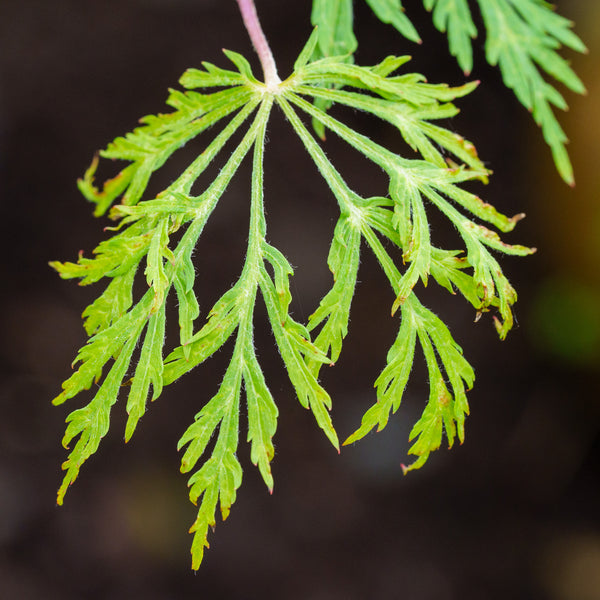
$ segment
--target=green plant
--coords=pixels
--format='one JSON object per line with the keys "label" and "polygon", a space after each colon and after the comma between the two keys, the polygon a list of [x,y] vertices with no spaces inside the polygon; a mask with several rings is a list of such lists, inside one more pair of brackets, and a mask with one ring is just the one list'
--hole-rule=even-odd
{"label": "green plant", "polygon": [[[109,428],[110,413],[120,394],[127,394],[125,440],[129,440],[146,408],[148,396],[155,400],[167,386],[214,354],[230,337],[235,339],[232,356],[217,393],[204,405],[178,443],[183,453],[181,471],[190,473],[190,499],[200,503],[192,547],[193,569],[199,568],[218,506],[226,519],[243,476],[237,457],[242,390],[246,400],[251,461],[257,465],[269,490],[274,486],[270,467],[278,410],[259,365],[253,342],[253,313],[258,298],[265,304],[274,338],[300,403],[309,409],[335,448],[340,445],[330,417],[331,399],[319,382],[320,368],[338,360],[347,331],[362,246],[375,254],[396,297],[390,311],[400,316],[398,334],[376,383],[377,400],[365,413],[359,427],[344,443],[356,442],[374,428],[382,429],[400,404],[418,344],[425,358],[430,384],[429,400],[410,434],[415,461],[403,470],[420,468],[446,435],[449,446],[464,439],[464,422],[469,409],[465,392],[473,385],[474,373],[443,321],[419,301],[415,287],[432,279],[452,294],[461,293],[479,314],[494,309],[496,330],[503,339],[513,324],[511,308],[517,296],[492,252],[524,256],[534,250],[504,243],[488,225],[502,232],[511,231],[523,214],[508,218],[461,185],[474,179],[486,183],[489,174],[470,141],[436,123],[457,114],[453,101],[475,90],[477,81],[456,87],[428,83],[422,75],[407,70],[408,56],[389,56],[371,67],[355,66],[352,0],[314,0],[312,18],[315,28],[288,78],[281,81],[251,0],[237,0],[264,71],[264,83],[258,80],[241,54],[224,51],[234,68],[225,69],[204,62],[202,69],[188,69],[179,82],[186,92],[172,90],[167,101],[171,113],[144,117],[136,130],[115,140],[99,155],[128,163],[117,176],[95,187],[96,157],[78,185],[83,195],[96,206],[93,214],[117,221],[113,236],[98,244],[92,259],[81,255],[76,263],[51,262],[62,278],[78,278],[83,286],[108,278],[106,290],[82,313],[89,340],[76,356],[77,368],[53,403],[60,404],[98,382],[93,400],[70,413],[63,446],[76,442],[62,468],[67,470],[58,494],[58,504]],[[333,284],[305,325],[289,314],[291,265],[282,253],[268,242],[263,197],[263,162],[267,124],[276,105],[285,115],[332,192],[340,209],[328,258]],[[561,44],[582,52],[584,47],[566,21],[540,0],[477,0],[487,33],[486,56],[490,64],[499,64],[504,80],[540,124],[562,178],[571,185],[573,178],[563,133],[550,107],[567,108],[558,91],[542,78],[542,70],[577,92],[584,92],[581,82],[557,52]],[[246,256],[239,278],[218,300],[199,327],[195,323],[201,314],[194,291],[195,271],[192,254],[205,225],[242,161],[251,153],[252,157],[249,234]],[[327,129],[377,165],[388,182],[389,196],[362,197],[350,188],[305,123],[307,117],[321,138]],[[437,28],[448,33],[450,50],[467,74],[472,66],[471,38],[477,34],[467,0],[423,0]],[[406,158],[375,142],[329,113],[334,103],[369,113],[393,125],[419,158]],[[210,129],[214,136],[201,153],[168,188],[152,198],[143,196],[152,174],[189,140]],[[441,211],[461,236],[465,249],[439,248],[431,242],[426,205]],[[377,16],[414,42],[419,36],[397,0],[366,0]],[[237,131],[244,135],[213,180],[197,195],[191,187]],[[179,345],[165,351],[166,301],[178,303]],[[147,290],[137,298],[133,288],[138,270],[143,270]]]}

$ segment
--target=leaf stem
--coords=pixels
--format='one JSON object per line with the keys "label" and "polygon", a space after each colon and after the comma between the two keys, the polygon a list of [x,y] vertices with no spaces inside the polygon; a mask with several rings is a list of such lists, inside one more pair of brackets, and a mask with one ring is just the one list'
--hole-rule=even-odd
{"label": "leaf stem", "polygon": [[276,66],[272,52],[262,29],[253,0],[236,0],[240,10],[243,21],[262,66],[264,75],[265,83],[268,89],[273,90],[282,82],[278,75]]}

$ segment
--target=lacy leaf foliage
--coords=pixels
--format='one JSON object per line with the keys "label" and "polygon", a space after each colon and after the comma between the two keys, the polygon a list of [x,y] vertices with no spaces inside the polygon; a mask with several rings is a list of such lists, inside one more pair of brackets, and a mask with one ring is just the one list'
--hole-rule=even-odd
{"label": "lacy leaf foliage", "polygon": [[[533,250],[503,243],[498,234],[512,230],[521,215],[509,219],[461,185],[472,180],[487,181],[488,174],[471,143],[439,123],[458,112],[453,102],[476,88],[474,82],[457,87],[427,83],[424,76],[404,70],[409,58],[390,56],[371,68],[354,65],[343,55],[310,60],[323,42],[322,29],[314,32],[295,64],[294,73],[273,92],[257,80],[243,56],[225,50],[234,68],[226,70],[204,62],[203,69],[189,69],[179,81],[185,91],[172,90],[167,102],[172,112],[142,118],[140,127],[109,144],[99,157],[127,163],[116,177],[97,186],[94,179],[99,159],[95,159],[78,186],[99,215],[106,215],[116,223],[112,236],[99,244],[91,258],[80,255],[76,262],[51,263],[61,276],[87,285],[104,280],[107,287],[82,314],[89,339],[76,356],[75,370],[54,402],[60,404],[95,385],[93,399],[69,414],[63,443],[70,451],[58,497],[59,504],[85,461],[95,452],[109,428],[112,406],[126,396],[125,440],[130,440],[150,400],[157,400],[162,389],[208,359],[231,338],[234,344],[228,367],[214,396],[204,404],[180,440],[182,472],[189,473],[190,499],[200,507],[193,527],[192,564],[199,568],[218,509],[226,519],[243,478],[239,458],[239,415],[245,400],[251,461],[257,466],[269,490],[273,489],[272,463],[278,411],[253,346],[253,315],[257,299],[264,303],[277,347],[300,404],[310,410],[335,449],[340,445],[330,415],[332,400],[319,381],[320,368],[338,360],[347,330],[362,250],[374,253],[389,282],[394,300],[389,306],[399,331],[376,383],[377,399],[345,443],[355,442],[374,428],[381,429],[398,409],[411,372],[417,345],[425,358],[430,380],[430,395],[411,433],[413,463],[405,469],[419,468],[441,444],[444,431],[449,445],[464,439],[464,422],[469,410],[465,392],[473,385],[474,373],[443,321],[420,302],[414,288],[433,280],[452,294],[461,294],[478,314],[494,309],[497,332],[504,338],[512,324],[511,307],[517,297],[494,254],[527,255]],[[305,325],[290,314],[292,267],[284,255],[268,241],[263,196],[263,165],[267,124],[274,105],[282,111],[330,189],[340,209],[328,258],[333,284]],[[245,261],[233,286],[224,292],[207,314],[201,316],[194,289],[196,275],[192,254],[210,216],[246,156],[252,161],[249,232]],[[310,120],[343,140],[380,168],[388,184],[388,196],[362,197],[351,189],[306,124]],[[323,109],[333,104],[363,111],[394,126],[418,158],[406,158],[375,142]],[[186,142],[204,132],[210,138],[203,151],[161,194],[147,198],[145,189],[153,173]],[[431,243],[427,214],[432,208],[442,212],[462,238],[464,248],[440,248]],[[241,139],[214,179],[198,194],[191,188],[237,131]],[[177,306],[180,336],[174,349],[165,348],[166,303]],[[145,280],[144,292],[137,298],[133,288],[137,277]],[[371,2],[383,14],[393,3]],[[399,28],[408,28],[405,21],[393,22]]]}
{"label": "lacy leaf foliage", "polygon": [[[574,184],[573,170],[566,148],[568,140],[556,118],[552,108],[567,110],[567,103],[558,90],[544,78],[544,73],[576,93],[584,93],[586,88],[559,51],[563,46],[578,52],[586,52],[585,45],[572,30],[572,22],[554,12],[554,7],[543,0],[476,0],[485,28],[485,58],[493,66],[499,66],[504,83],[513,90],[518,99],[532,114],[551,150],[556,167],[562,179],[570,185]],[[441,32],[447,34],[450,52],[457,60],[466,76],[473,70],[473,54],[472,41],[478,34],[468,0],[423,0],[424,7],[432,13],[433,24]],[[312,23],[319,27],[320,33],[315,57],[328,56],[345,50],[353,53],[357,46],[353,30],[353,0],[315,0],[313,4]],[[407,16],[400,0],[365,0],[379,19],[394,26],[397,31],[410,41],[420,43],[419,34]]]}

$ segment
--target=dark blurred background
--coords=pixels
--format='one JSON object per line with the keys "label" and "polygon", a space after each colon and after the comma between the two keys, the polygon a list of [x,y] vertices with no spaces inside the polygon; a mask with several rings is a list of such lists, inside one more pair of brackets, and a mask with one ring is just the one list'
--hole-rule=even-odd
{"label": "dark blurred background", "polygon": [[[258,349],[281,414],[274,461],[275,491],[271,498],[250,461],[243,428],[240,450],[245,479],[228,521],[219,523],[199,573],[190,571],[188,527],[195,517],[178,464],[177,439],[218,386],[230,347],[168,389],[148,411],[130,444],[123,446],[123,406],[115,407],[113,428],[59,508],[54,503],[65,453],[60,444],[68,412],[89,398],[78,398],[58,408],[50,406],[84,337],[79,314],[100,290],[60,280],[47,264],[49,260],[73,260],[82,248],[88,255],[105,234],[74,185],[97,149],[134,127],[139,116],[165,110],[166,91],[186,68],[207,60],[226,67],[222,46],[244,53],[259,71],[233,0],[3,0],[0,9],[0,171],[2,279],[0,322],[0,598],[8,600],[95,599],[218,599],[346,600],[377,598],[412,600],[497,599],[599,600],[600,596],[600,548],[598,464],[600,333],[600,214],[598,209],[600,144],[600,4],[591,0],[558,1],[559,11],[573,20],[590,51],[585,57],[566,52],[590,92],[584,98],[565,93],[571,110],[560,117],[569,137],[578,186],[571,190],[559,180],[537,127],[483,58],[483,33],[477,41],[474,76],[484,84],[459,104],[464,112],[447,125],[473,141],[495,174],[489,185],[472,188],[508,215],[524,211],[529,216],[506,240],[538,247],[534,257],[501,261],[520,295],[516,310],[517,326],[504,343],[497,340],[489,314],[476,324],[467,304],[429,286],[426,300],[448,323],[477,372],[465,445],[433,454],[425,468],[403,478],[399,463],[406,461],[407,435],[427,396],[424,368],[417,367],[402,406],[386,430],[336,454],[293,395],[261,313],[256,319]],[[296,269],[294,311],[300,320],[309,316],[331,280],[325,262],[336,213],[335,203],[280,114],[274,116],[267,149],[266,194],[270,241],[282,248]],[[392,296],[374,260],[364,253],[349,337],[338,365],[323,378],[334,399],[333,417],[342,438],[354,430],[374,397],[373,385],[398,326],[388,315]],[[246,238],[248,167],[241,170],[197,251],[198,291],[204,312],[239,272]],[[389,54],[413,54],[412,66],[433,81],[465,82],[419,1],[404,2],[424,39],[423,47],[408,43],[373,17],[363,2],[356,2],[360,64],[371,64]],[[283,77],[309,34],[310,2],[256,2]],[[360,192],[385,193],[377,173],[335,139],[327,139],[327,151]],[[378,138],[393,144],[397,134],[356,114],[346,116]],[[432,215],[434,236],[446,236],[447,224]]]}

